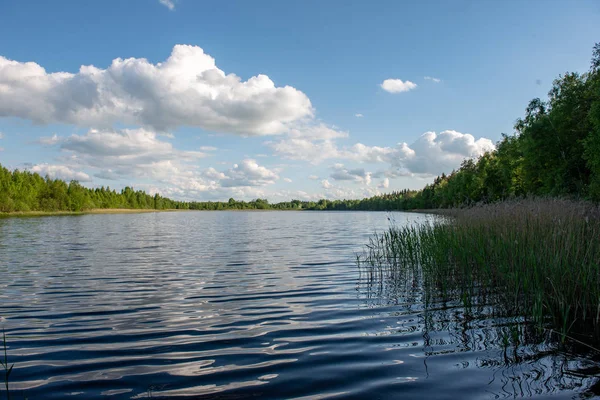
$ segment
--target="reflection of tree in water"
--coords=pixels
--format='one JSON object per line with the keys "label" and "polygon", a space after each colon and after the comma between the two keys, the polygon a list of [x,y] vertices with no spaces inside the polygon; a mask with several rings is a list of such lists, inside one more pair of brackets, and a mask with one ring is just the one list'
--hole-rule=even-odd
{"label": "reflection of tree in water", "polygon": [[519,307],[506,308],[506,295],[475,285],[467,288],[449,289],[450,284],[442,290],[434,285],[430,285],[419,268],[389,271],[382,267],[378,270],[359,268],[360,273],[356,288],[358,297],[364,300],[364,306],[372,308],[393,306],[398,311],[393,314],[400,316],[414,316],[410,327],[400,325],[395,332],[399,334],[411,331],[422,331],[426,373],[428,359],[445,354],[469,352],[473,353],[473,358],[458,364],[464,368],[490,369],[489,391],[497,398],[512,397],[524,397],[568,391],[577,391],[582,398],[600,395],[600,371],[598,354],[591,353],[588,348],[562,345],[559,337],[546,330],[542,330],[534,323],[514,313]]}

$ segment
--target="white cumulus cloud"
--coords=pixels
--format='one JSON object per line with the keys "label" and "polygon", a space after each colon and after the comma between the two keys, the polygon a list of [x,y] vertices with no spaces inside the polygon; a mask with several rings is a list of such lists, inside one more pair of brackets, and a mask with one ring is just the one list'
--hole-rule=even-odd
{"label": "white cumulus cloud", "polygon": [[485,138],[476,139],[471,135],[462,133],[452,130],[448,130],[437,134],[433,132],[427,132],[423,134],[413,143],[409,146],[405,143],[400,144],[391,158],[392,165],[402,169],[406,169],[412,173],[430,175],[437,175],[459,167],[461,162],[466,158],[476,158],[495,148],[492,141]]}
{"label": "white cumulus cloud", "polygon": [[452,130],[447,130],[438,134],[434,132],[426,132],[410,145],[405,142],[399,143],[395,146],[371,146],[360,143],[349,146],[339,146],[334,139],[316,140],[285,138],[275,142],[267,142],[266,145],[272,148],[276,155],[293,160],[302,160],[317,164],[329,159],[336,160],[347,160],[362,163],[374,164],[381,163],[386,164],[394,169],[387,172],[390,177],[402,175],[404,176],[413,174],[426,175],[437,175],[459,167],[464,158],[476,158],[495,147],[491,140],[485,138],[475,139],[471,134],[465,134]]}
{"label": "white cumulus cloud", "polygon": [[59,143],[62,149],[72,151],[81,155],[93,158],[102,158],[103,163],[99,165],[115,166],[124,163],[128,166],[148,162],[177,159],[188,160],[205,156],[202,152],[176,150],[171,143],[160,139],[155,132],[140,128],[140,129],[106,130],[91,129],[84,135],[74,135],[61,139],[54,136],[46,143]]}
{"label": "white cumulus cloud", "polygon": [[68,166],[63,165],[43,164],[39,164],[29,168],[32,172],[40,174],[42,176],[48,176],[53,179],[59,179],[67,181],[76,180],[82,182],[92,181],[91,180],[90,176],[84,172],[77,171]]}
{"label": "white cumulus cloud", "polygon": [[55,146],[62,150],[63,155],[59,158],[68,163],[68,168],[89,169],[95,170],[94,176],[103,179],[116,180],[122,178],[132,178],[153,179],[159,181],[168,181],[173,177],[189,176],[194,175],[194,169],[193,162],[205,156],[205,153],[194,151],[182,151],[174,148],[172,144],[153,132],[141,128],[139,129],[108,130],[91,129],[86,133],[81,135],[75,134],[65,137],[55,135],[49,138],[41,138],[38,142],[48,146]]}
{"label": "white cumulus cloud", "polygon": [[154,64],[143,58],[114,59],[107,69],[82,65],[77,73],[63,72],[48,72],[41,66],[33,62],[18,62],[0,56],[0,117],[18,117],[43,124],[52,123],[73,124],[86,127],[107,128],[117,123],[142,126],[160,132],[182,126],[198,127],[207,130],[244,135],[267,135],[287,132],[292,123],[313,118],[313,109],[310,101],[304,93],[290,86],[277,87],[268,76],[259,74],[244,81],[235,74],[227,74],[217,67],[214,59],[197,46],[175,45],[167,61]]}
{"label": "white cumulus cloud", "polygon": [[263,186],[273,184],[279,177],[275,172],[263,166],[258,165],[256,161],[252,159],[245,159],[239,164],[234,164],[232,168],[225,172],[225,179],[220,180],[221,186],[225,187],[256,186]]}
{"label": "white cumulus cloud", "polygon": [[400,79],[385,79],[380,86],[382,89],[390,93],[395,93],[406,92],[416,88],[418,85],[410,81],[403,81]]}

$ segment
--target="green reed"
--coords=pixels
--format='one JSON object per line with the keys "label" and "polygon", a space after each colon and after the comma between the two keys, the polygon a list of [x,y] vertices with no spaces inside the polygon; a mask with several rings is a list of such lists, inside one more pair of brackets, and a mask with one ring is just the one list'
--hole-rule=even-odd
{"label": "green reed", "polygon": [[9,382],[9,378],[15,364],[9,366],[8,359],[6,339],[6,335],[3,330],[3,359],[0,359],[0,365],[4,371],[4,383],[6,392],[6,396],[7,400],[10,400]]}
{"label": "green reed", "polygon": [[431,297],[434,292],[444,297],[462,301],[465,307],[471,307],[473,299],[493,297],[493,301],[511,314],[525,317],[539,326],[560,334],[562,339],[570,338],[576,342],[592,346],[600,342],[600,209],[596,205],[586,202],[558,199],[524,199],[454,210],[447,216],[418,225],[393,226],[384,232],[373,236],[358,261],[370,278],[401,279],[408,274],[420,273]]}

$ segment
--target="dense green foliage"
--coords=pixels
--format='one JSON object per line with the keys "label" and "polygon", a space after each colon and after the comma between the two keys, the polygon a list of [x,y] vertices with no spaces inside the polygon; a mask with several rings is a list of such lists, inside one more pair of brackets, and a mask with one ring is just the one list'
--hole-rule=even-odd
{"label": "dense green foliage", "polygon": [[392,226],[388,231],[374,236],[359,261],[373,278],[401,282],[406,274],[422,276],[426,293],[429,297],[448,301],[461,300],[467,309],[478,303],[482,307],[493,305],[506,316],[522,317],[540,327],[561,333],[563,338],[574,337],[579,341],[596,346],[600,339],[600,240],[600,208],[593,202],[553,199],[527,199],[453,210],[451,219],[415,225]]}
{"label": "dense green foliage", "polygon": [[92,189],[84,187],[74,180],[69,183],[57,179],[43,178],[39,174],[26,171],[10,171],[0,165],[0,212],[29,211],[78,211],[96,208],[123,208],[146,209],[162,209],[177,208],[181,203],[164,198],[158,195],[152,196],[142,191],[135,191],[128,186],[119,192],[104,187]]}
{"label": "dense green foliage", "polygon": [[58,179],[45,178],[36,173],[17,170],[11,171],[0,165],[0,212],[57,211],[81,211],[93,209],[150,209],[219,210],[272,209],[295,210],[302,209],[325,209],[328,203],[325,199],[318,202],[310,202],[295,200],[275,204],[271,204],[265,199],[256,199],[248,202],[231,199],[226,202],[187,202],[171,200],[157,194],[153,196],[141,191],[127,187],[118,192],[109,188],[87,188],[74,181],[67,183]]}

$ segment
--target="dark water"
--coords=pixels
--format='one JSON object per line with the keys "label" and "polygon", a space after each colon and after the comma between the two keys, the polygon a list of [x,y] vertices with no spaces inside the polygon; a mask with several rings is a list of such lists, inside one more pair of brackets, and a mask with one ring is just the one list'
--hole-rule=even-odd
{"label": "dark water", "polygon": [[[388,214],[361,212],[183,212],[173,213],[63,217],[0,220],[0,312],[8,338],[9,359],[16,364],[11,379],[13,399],[80,398],[153,398],[187,396],[222,399],[345,398],[389,399],[394,398],[480,398],[543,397],[562,398],[587,397],[599,392],[596,366],[587,358],[559,351],[550,345],[505,346],[502,336],[512,322],[491,318],[484,307],[477,315],[466,318],[460,302],[423,305],[420,285],[396,287],[366,280],[356,268],[355,255],[368,240],[369,235],[388,226]],[[395,213],[396,223],[410,223],[427,217],[421,215]]]}

